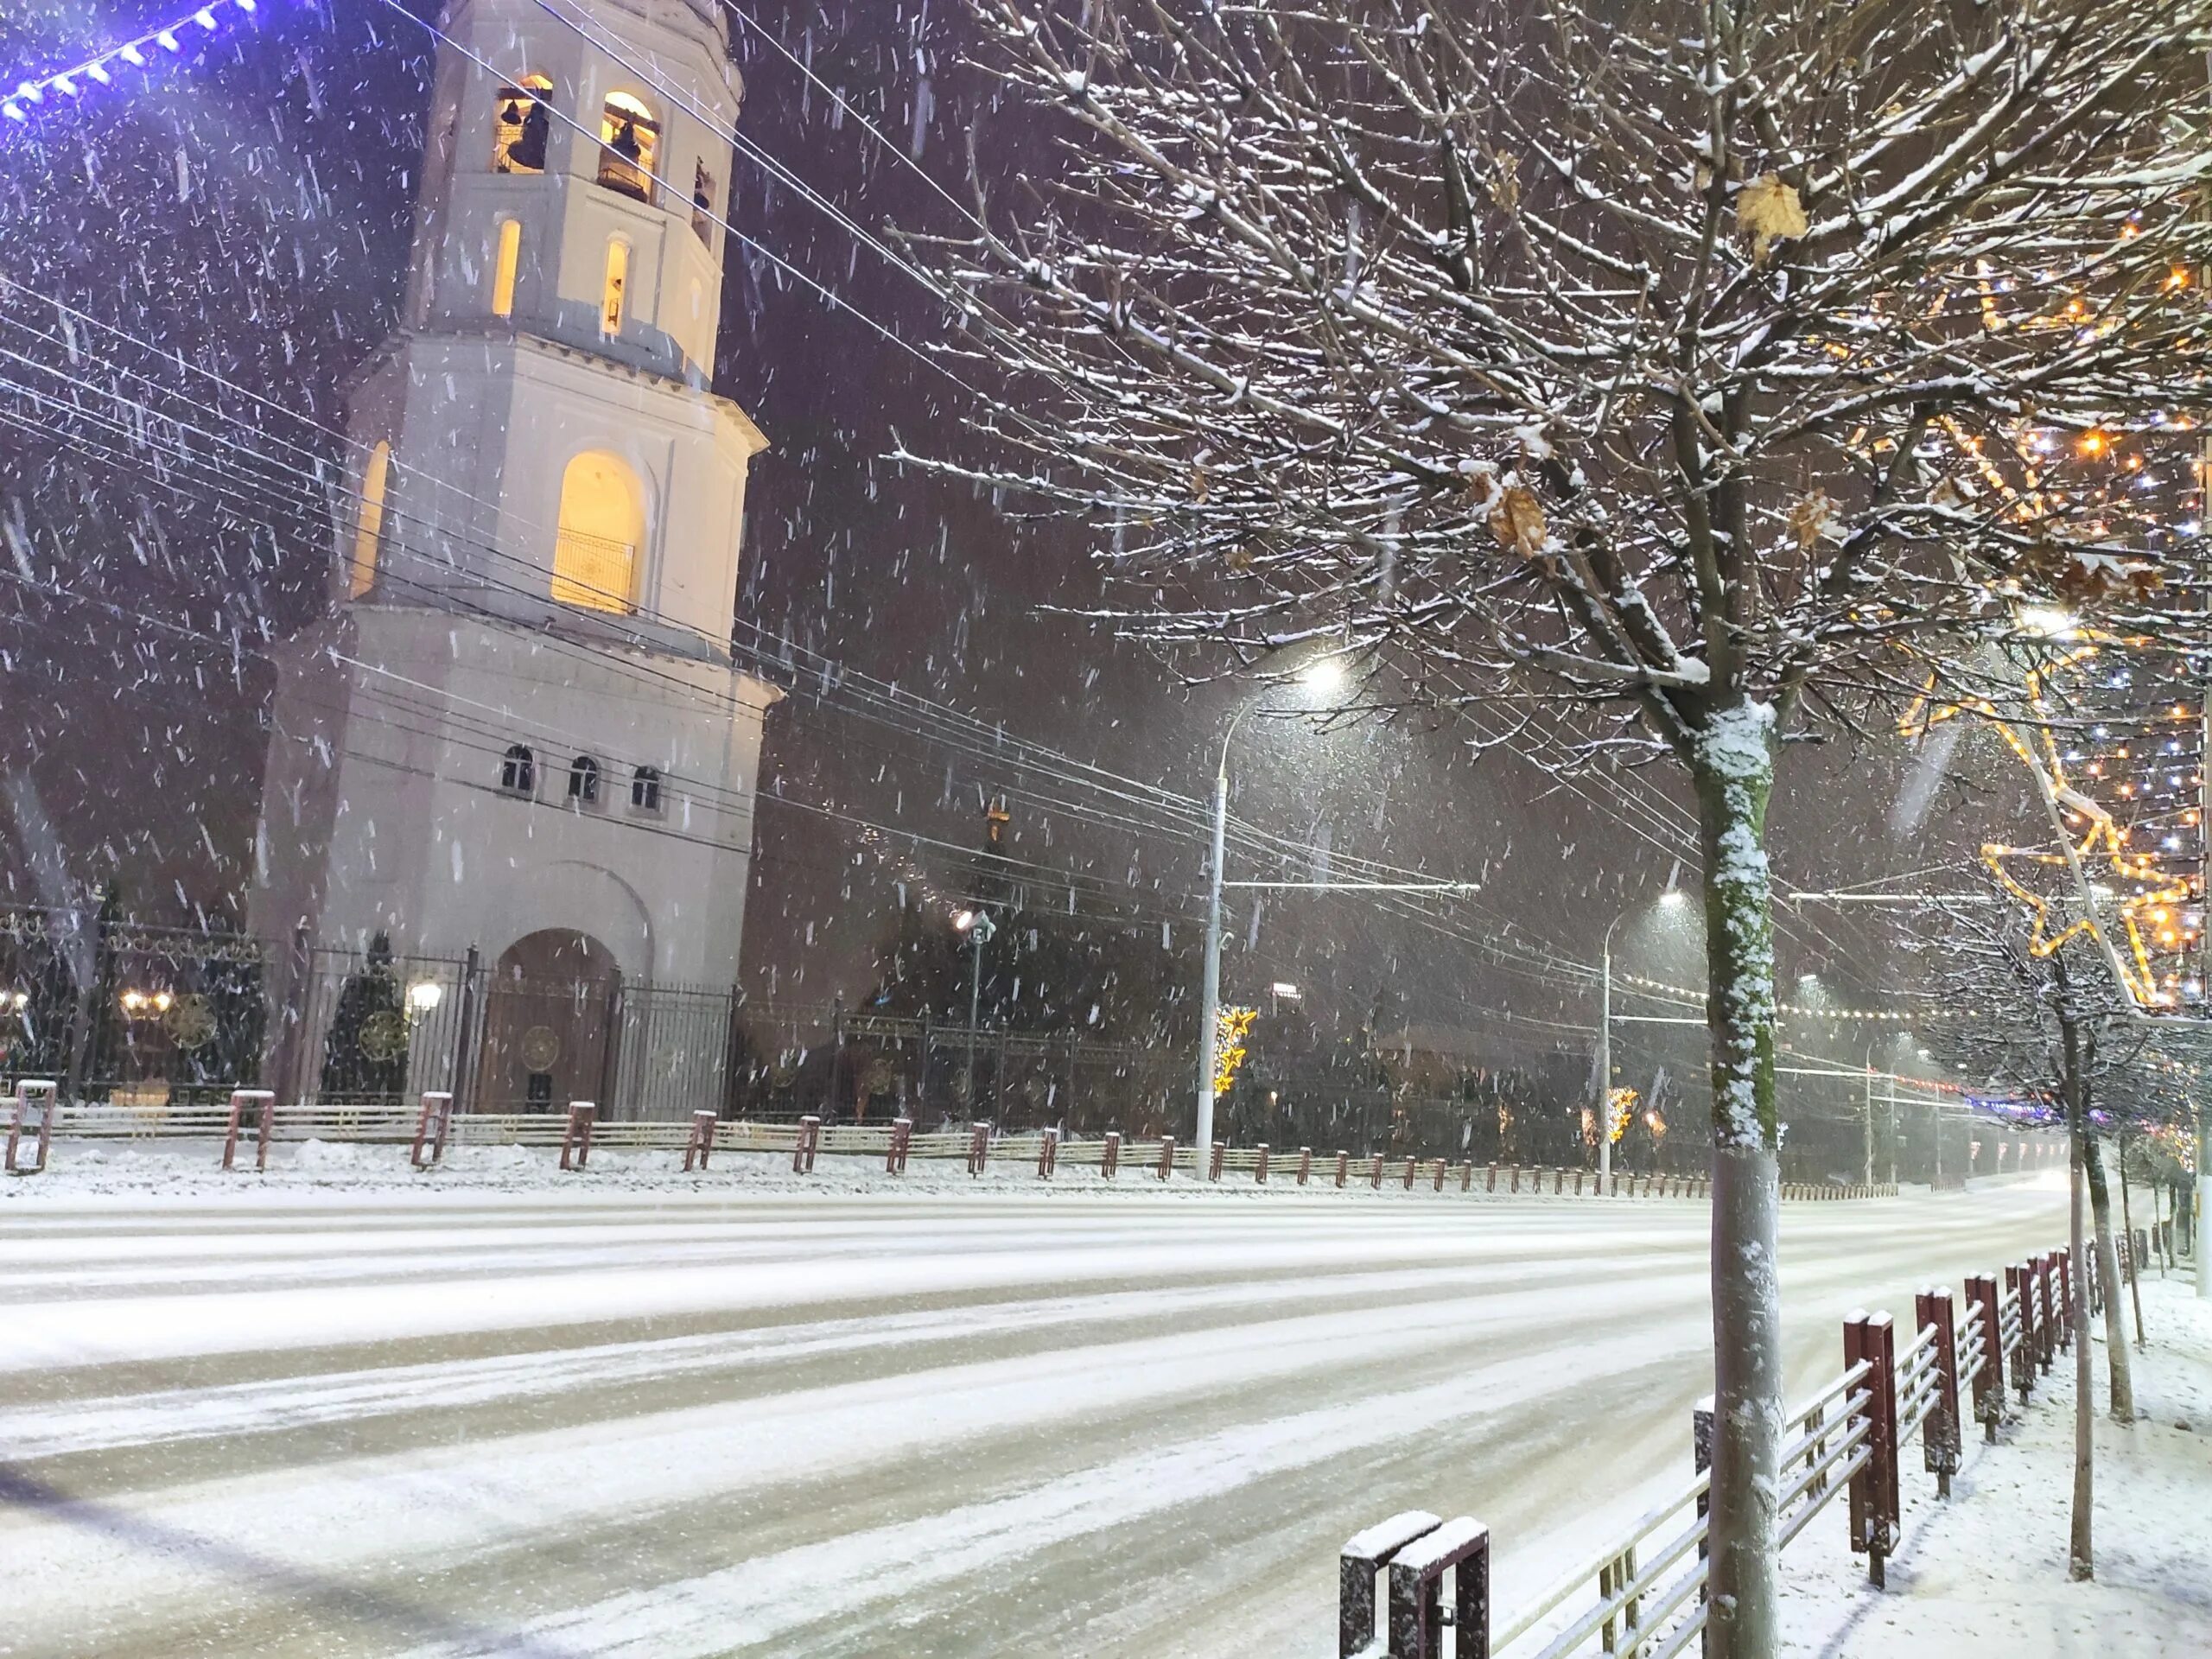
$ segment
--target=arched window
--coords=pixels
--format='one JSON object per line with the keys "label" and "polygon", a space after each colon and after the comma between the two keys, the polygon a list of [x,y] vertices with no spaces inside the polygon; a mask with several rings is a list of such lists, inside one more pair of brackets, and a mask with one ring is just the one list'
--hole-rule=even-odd
{"label": "arched window", "polygon": [[563,476],[550,597],[565,605],[623,613],[633,607],[639,561],[646,533],[644,492],[636,473],[619,457],[603,451],[587,451],[570,461]]}
{"label": "arched window", "polygon": [[657,768],[640,766],[634,771],[630,798],[634,810],[657,813],[661,808],[662,775]]}
{"label": "arched window", "polygon": [[380,441],[372,448],[363,468],[348,582],[349,597],[359,598],[369,593],[375,584],[390,468],[390,443]]}
{"label": "arched window", "polygon": [[606,257],[601,325],[602,335],[611,339],[620,335],[625,311],[624,299],[628,271],[629,244],[620,237],[609,238]]}
{"label": "arched window", "polygon": [[588,755],[578,755],[571,761],[567,791],[569,800],[579,804],[595,804],[600,798],[600,766],[595,759]]}
{"label": "arched window", "polygon": [[516,743],[506,749],[501,766],[500,783],[501,789],[520,795],[534,795],[536,784],[534,756],[531,747]]}
{"label": "arched window", "polygon": [[647,105],[630,93],[614,92],[606,99],[601,118],[601,149],[597,182],[649,205],[653,200],[652,178],[658,164],[658,124]]}
{"label": "arched window", "polygon": [[711,246],[710,229],[714,214],[714,179],[702,161],[695,162],[695,175],[690,223],[695,234],[702,243]]}
{"label": "arched window", "polygon": [[518,85],[503,86],[497,94],[493,120],[493,171],[505,174],[538,174],[545,170],[550,125],[552,82],[547,77],[535,75],[524,77]]}
{"label": "arched window", "polygon": [[518,262],[521,226],[519,220],[511,218],[499,221],[491,304],[493,315],[505,319],[512,315]]}

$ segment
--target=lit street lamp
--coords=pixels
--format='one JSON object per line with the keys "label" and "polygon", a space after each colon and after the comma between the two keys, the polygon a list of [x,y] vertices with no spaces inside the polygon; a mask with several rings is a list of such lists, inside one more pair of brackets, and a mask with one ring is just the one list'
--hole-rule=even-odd
{"label": "lit street lamp", "polygon": [[988,913],[979,909],[961,910],[952,919],[956,930],[967,935],[971,944],[973,959],[970,1019],[966,1043],[964,1099],[971,1121],[977,1116],[975,1087],[976,1044],[980,1015],[980,989],[983,950],[995,933],[995,927]]}
{"label": "lit street lamp", "polygon": [[[1196,1156],[1203,1162],[1212,1141],[1217,1058],[1217,1053],[1222,931],[1221,912],[1228,804],[1227,757],[1230,742],[1242,721],[1259,704],[1255,701],[1234,712],[1223,734],[1213,804],[1209,871],[1209,905],[1204,962],[1197,1083]],[[1326,656],[1309,664],[1298,677],[1317,698],[1326,699],[1341,687],[1345,672],[1339,659]]]}
{"label": "lit street lamp", "polygon": [[[1632,906],[1616,917],[1605,931],[1602,950],[1601,1006],[1598,1053],[1598,1100],[1595,1118],[1598,1136],[1599,1162],[1597,1189],[1600,1196],[1609,1193],[1611,1186],[1612,1094],[1610,1036],[1611,983],[1611,941],[1614,931],[1637,907]],[[1670,910],[1680,906],[1687,897],[1680,888],[1669,887],[1659,895],[1658,905]]]}

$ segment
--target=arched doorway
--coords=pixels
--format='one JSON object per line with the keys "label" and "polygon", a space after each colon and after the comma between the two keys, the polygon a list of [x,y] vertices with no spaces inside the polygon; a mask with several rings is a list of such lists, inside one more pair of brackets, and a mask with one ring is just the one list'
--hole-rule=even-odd
{"label": "arched doorway", "polygon": [[570,930],[546,929],[527,935],[500,954],[487,988],[483,1046],[477,1079],[477,1109],[495,1114],[563,1110],[571,1100],[592,1100],[607,1108],[606,1090],[616,1074],[621,976],[613,953],[595,938]]}

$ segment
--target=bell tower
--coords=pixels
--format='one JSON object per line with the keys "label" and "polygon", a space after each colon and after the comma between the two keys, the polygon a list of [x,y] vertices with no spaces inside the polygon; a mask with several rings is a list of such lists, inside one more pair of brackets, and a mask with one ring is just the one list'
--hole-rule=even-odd
{"label": "bell tower", "polygon": [[[620,1116],[719,1104],[721,1031],[675,1054],[659,1005],[729,988],[736,978],[762,718],[777,693],[734,666],[729,651],[749,461],[767,442],[741,408],[710,391],[726,252],[721,220],[742,90],[715,0],[452,0],[444,15],[401,324],[347,386],[349,452],[325,618],[289,644],[273,707],[251,912],[257,932],[299,940],[317,963],[366,952],[378,935],[429,982],[450,964],[478,965],[464,1077],[410,1079],[489,1111],[589,1097]],[[276,1084],[317,1090],[313,984],[288,989]]]}

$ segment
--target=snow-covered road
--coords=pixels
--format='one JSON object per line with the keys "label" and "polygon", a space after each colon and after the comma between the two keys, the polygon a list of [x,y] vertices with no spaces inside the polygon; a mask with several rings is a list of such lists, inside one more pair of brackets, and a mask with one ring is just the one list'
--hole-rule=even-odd
{"label": "snow-covered road", "polygon": [[[1689,1407],[1706,1387],[1705,1207],[1687,1202],[1581,1203],[1395,1192],[1171,1194],[1000,1187],[972,1194],[338,1193],[163,1201],[60,1194],[0,1206],[0,1654],[103,1656],[867,1656],[1324,1654],[1333,1650],[1333,1549],[1358,1526],[1406,1506],[1478,1514],[1495,1529],[1504,1602],[1523,1569],[1686,1460]],[[1860,1303],[1909,1312],[1910,1291],[2057,1242],[2063,1198],[2055,1177],[1951,1196],[1784,1208],[1784,1287],[1798,1379],[1837,1369],[1841,1315]]]}

